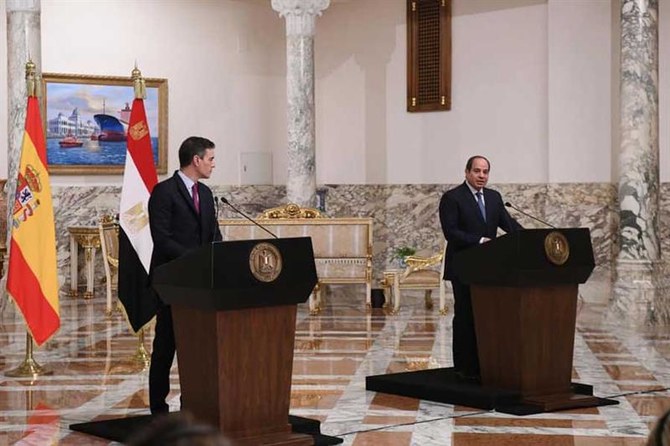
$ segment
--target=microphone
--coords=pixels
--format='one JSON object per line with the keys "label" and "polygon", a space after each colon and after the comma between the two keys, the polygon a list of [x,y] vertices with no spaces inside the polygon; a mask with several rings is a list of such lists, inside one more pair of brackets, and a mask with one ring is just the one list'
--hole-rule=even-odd
{"label": "microphone", "polygon": [[220,216],[219,209],[219,198],[216,196],[214,196],[214,200],[215,206],[216,215],[217,221],[219,218],[219,214]]}
{"label": "microphone", "polygon": [[558,229],[553,225],[547,222],[527,213],[518,208],[514,206],[509,202],[504,202],[505,206],[511,208],[524,215],[541,223],[545,225],[554,229]]}
{"label": "microphone", "polygon": [[262,229],[276,239],[280,238],[279,237],[262,225],[260,224],[230,203],[224,196],[221,196],[220,199],[221,202],[229,206],[236,212],[244,217],[255,225]]}

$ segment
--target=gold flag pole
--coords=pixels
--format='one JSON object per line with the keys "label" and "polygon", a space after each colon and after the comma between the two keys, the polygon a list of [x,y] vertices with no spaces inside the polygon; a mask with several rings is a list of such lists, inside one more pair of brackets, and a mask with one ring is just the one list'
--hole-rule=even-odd
{"label": "gold flag pole", "polygon": [[136,99],[146,99],[146,88],[145,81],[142,76],[141,71],[137,68],[136,64],[135,67],[132,71],[131,78],[133,82],[134,94]]}
{"label": "gold flag pole", "polygon": [[5,373],[5,376],[10,377],[28,377],[35,378],[38,376],[51,375],[53,372],[38,364],[33,357],[33,339],[30,333],[26,333],[26,355],[23,363],[16,368]]}
{"label": "gold flag pole", "polygon": [[[53,372],[38,364],[33,357],[33,339],[30,333],[26,332],[26,354],[23,363],[17,367],[5,373],[6,377],[29,377],[34,378],[38,376],[51,375]],[[25,68],[26,72],[26,78],[27,96],[39,96],[41,92],[41,80],[36,71],[36,64],[30,59],[26,64]]]}
{"label": "gold flag pole", "polygon": [[[150,356],[145,347],[145,328],[141,328],[137,333],[137,347],[135,352],[132,357],[123,360],[124,364],[130,363],[131,369],[120,372],[124,374],[140,373],[148,369],[150,364]],[[145,82],[140,71],[136,63],[131,75],[133,86],[135,99],[144,99],[146,96],[146,89]],[[117,301],[117,309],[120,311],[119,301]],[[129,134],[133,130],[129,129]],[[128,315],[126,313],[126,319],[128,319]],[[138,372],[137,367],[141,367]]]}
{"label": "gold flag pole", "polygon": [[145,328],[141,328],[138,334],[138,343],[136,352],[132,359],[133,363],[143,366],[142,367],[141,372],[149,368],[150,362],[150,357],[146,349],[144,344],[145,338]]}
{"label": "gold flag pole", "polygon": [[[133,362],[142,366],[142,371],[146,370],[150,364],[150,357],[144,345],[145,337],[145,328],[139,329],[138,338],[138,343],[136,352],[133,358]],[[146,87],[144,78],[142,76],[141,72],[138,68],[136,62],[134,69],[132,70],[131,77],[133,82],[134,94],[136,99],[146,99]]]}

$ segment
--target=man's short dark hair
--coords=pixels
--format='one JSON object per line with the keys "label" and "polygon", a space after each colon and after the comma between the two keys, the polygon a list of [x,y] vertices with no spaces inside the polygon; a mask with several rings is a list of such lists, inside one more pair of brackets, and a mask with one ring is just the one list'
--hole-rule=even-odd
{"label": "man's short dark hair", "polygon": [[482,159],[486,161],[488,166],[489,171],[490,169],[490,164],[489,160],[485,157],[480,155],[476,155],[471,157],[467,160],[466,167],[466,171],[470,171],[472,169],[472,165],[475,159]]}
{"label": "man's short dark hair", "polygon": [[180,167],[185,167],[191,164],[193,157],[197,155],[201,158],[204,157],[206,149],[211,149],[215,148],[215,144],[208,139],[202,137],[192,136],[183,141],[179,149],[179,155]]}

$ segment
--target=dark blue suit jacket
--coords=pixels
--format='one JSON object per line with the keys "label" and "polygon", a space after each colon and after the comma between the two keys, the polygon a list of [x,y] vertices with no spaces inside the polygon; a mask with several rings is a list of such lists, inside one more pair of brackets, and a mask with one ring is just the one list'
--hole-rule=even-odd
{"label": "dark blue suit jacket", "polygon": [[219,229],[212,192],[205,184],[199,182],[200,213],[196,212],[192,199],[179,175],[175,171],[174,176],[159,183],[154,187],[148,203],[150,222],[150,227],[154,245],[151,262],[151,271],[158,266],[181,256],[190,251],[210,242],[223,240]]}
{"label": "dark blue suit jacket", "polygon": [[486,211],[486,221],[484,221],[475,198],[465,182],[460,185],[444,193],[441,199],[439,209],[440,220],[443,232],[448,243],[445,255],[445,264],[444,279],[449,280],[455,279],[454,268],[454,257],[458,252],[479,244],[481,237],[495,238],[499,227],[506,232],[512,232],[523,227],[510,216],[505,207],[499,192],[484,187],[483,192]]}

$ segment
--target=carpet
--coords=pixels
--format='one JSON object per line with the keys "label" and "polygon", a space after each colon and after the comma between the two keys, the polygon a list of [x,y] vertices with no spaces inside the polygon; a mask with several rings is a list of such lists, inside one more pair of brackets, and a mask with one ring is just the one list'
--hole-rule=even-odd
{"label": "carpet", "polygon": [[[495,410],[499,412],[517,415],[529,415],[546,412],[545,408],[525,402],[518,393],[487,387],[474,383],[464,383],[457,378],[452,368],[439,368],[419,371],[370,376],[366,377],[366,390],[415,398],[425,400],[488,410]],[[593,388],[589,385],[573,383],[572,390],[574,394],[592,396]],[[575,403],[575,407],[590,407],[619,404],[617,400],[602,398],[595,398],[594,403],[586,406]]]}
{"label": "carpet", "polygon": [[[130,417],[113,419],[73,424],[69,426],[71,430],[118,442],[124,443],[136,433],[147,426],[153,419],[153,415],[141,415]],[[311,435],[314,438],[315,446],[327,446],[339,444],[344,441],[339,438],[321,434],[320,429],[320,422],[317,420],[294,416],[289,415],[289,423],[291,424],[293,432]],[[178,416],[179,412],[172,412],[167,416]]]}

